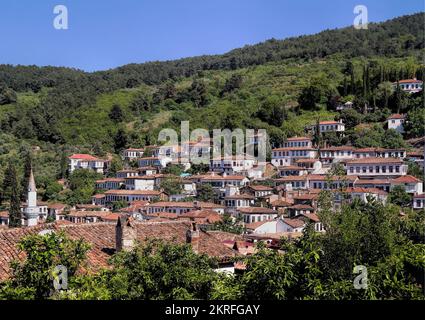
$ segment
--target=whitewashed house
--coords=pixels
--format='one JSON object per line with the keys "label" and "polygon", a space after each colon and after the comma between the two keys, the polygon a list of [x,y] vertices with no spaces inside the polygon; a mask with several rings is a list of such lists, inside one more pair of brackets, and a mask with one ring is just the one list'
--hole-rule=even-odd
{"label": "whitewashed house", "polygon": [[387,119],[388,129],[393,129],[403,134],[404,130],[405,115],[397,114],[393,114]]}

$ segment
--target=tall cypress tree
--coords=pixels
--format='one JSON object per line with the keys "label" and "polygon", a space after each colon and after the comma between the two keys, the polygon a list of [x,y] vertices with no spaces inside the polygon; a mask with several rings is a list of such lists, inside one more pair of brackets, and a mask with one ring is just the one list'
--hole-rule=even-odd
{"label": "tall cypress tree", "polygon": [[60,165],[59,172],[57,177],[60,179],[63,179],[67,177],[68,171],[68,161],[65,150],[62,150],[61,152]]}
{"label": "tall cypress tree", "polygon": [[26,200],[27,192],[28,185],[32,167],[32,157],[30,151],[28,151],[24,153],[24,175],[21,181],[21,191],[20,198],[21,202]]}
{"label": "tall cypress tree", "polygon": [[7,201],[10,199],[11,189],[11,183],[12,179],[11,175],[13,174],[9,171],[10,167],[7,167],[5,171],[5,175],[2,184],[2,190],[0,202],[1,204],[3,201]]}
{"label": "tall cypress tree", "polygon": [[20,227],[21,223],[22,215],[20,207],[20,193],[18,181],[17,176],[16,169],[12,162],[9,163],[8,171],[10,175],[10,184],[11,192],[10,197],[9,220],[9,227]]}

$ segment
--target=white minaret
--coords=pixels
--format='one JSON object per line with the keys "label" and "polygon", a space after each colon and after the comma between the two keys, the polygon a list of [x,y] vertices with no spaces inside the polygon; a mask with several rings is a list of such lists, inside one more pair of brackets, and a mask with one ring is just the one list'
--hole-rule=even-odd
{"label": "white minaret", "polygon": [[39,209],[37,205],[37,192],[33,173],[32,168],[31,170],[28,187],[27,205],[24,211],[26,223],[27,226],[32,226],[37,225],[38,221],[39,213]]}

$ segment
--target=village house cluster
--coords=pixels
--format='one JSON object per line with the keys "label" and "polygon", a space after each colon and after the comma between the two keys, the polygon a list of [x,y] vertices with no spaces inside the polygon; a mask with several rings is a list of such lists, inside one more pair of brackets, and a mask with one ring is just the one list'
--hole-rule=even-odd
{"label": "village house cluster", "polygon": [[[424,165],[424,139],[415,140],[408,149],[358,148],[349,145],[319,147],[314,145],[312,138],[315,130],[344,134],[345,124],[339,121],[324,121],[308,127],[305,136],[288,137],[278,148],[271,149],[271,161],[260,163],[255,158],[244,154],[211,159],[207,172],[200,174],[183,173],[179,176],[173,176],[164,169],[176,164],[181,164],[185,172],[192,164],[181,160],[181,150],[177,145],[164,148],[157,146],[125,149],[121,155],[126,167],[111,177],[107,174],[110,168],[110,159],[103,159],[87,154],[74,154],[69,157],[69,173],[79,169],[92,170],[105,176],[95,182],[96,191],[90,204],[78,204],[71,207],[61,203],[44,203],[37,200],[37,189],[32,172],[29,180],[27,202],[22,204],[22,228],[13,232],[24,234],[22,230],[62,229],[76,236],[80,235],[88,241],[96,244],[100,237],[106,237],[109,247],[116,251],[129,249],[136,240],[148,236],[168,239],[177,235],[182,243],[190,243],[197,251],[220,257],[220,269],[233,272],[235,267],[230,257],[255,253],[255,242],[261,241],[271,248],[278,248],[277,244],[282,237],[290,240],[299,237],[309,223],[318,232],[326,232],[319,216],[318,200],[322,189],[331,191],[334,210],[357,199],[367,202],[373,199],[386,204],[390,191],[400,185],[412,197],[411,208],[424,210],[425,199],[422,180],[408,174],[408,162],[416,163],[423,171]],[[177,179],[181,192],[169,195],[162,187],[162,181],[171,177]],[[395,114],[387,119],[388,128],[403,132],[404,115]],[[212,151],[213,146],[210,140],[189,143],[192,152]],[[220,231],[218,226],[224,219],[231,221],[243,231],[239,234]],[[5,229],[9,219],[8,211],[0,212],[0,224]],[[107,261],[107,254],[102,251],[101,256]],[[338,174],[332,173],[338,167]],[[97,251],[101,246],[95,245]]]}

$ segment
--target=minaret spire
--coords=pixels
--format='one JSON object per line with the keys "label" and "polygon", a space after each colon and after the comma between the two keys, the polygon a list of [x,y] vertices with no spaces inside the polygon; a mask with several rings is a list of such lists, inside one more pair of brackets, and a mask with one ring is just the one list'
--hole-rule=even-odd
{"label": "minaret spire", "polygon": [[37,193],[35,181],[32,168],[31,169],[28,185],[27,204],[27,205],[24,211],[27,226],[32,226],[37,224],[39,215],[39,208],[37,205]]}
{"label": "minaret spire", "polygon": [[32,168],[31,168],[28,187],[28,192],[36,192],[37,190],[36,191],[36,186],[34,177]]}

